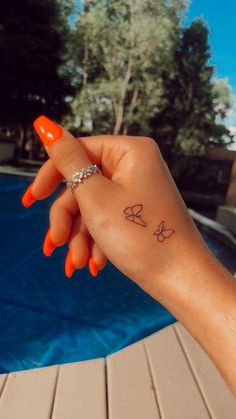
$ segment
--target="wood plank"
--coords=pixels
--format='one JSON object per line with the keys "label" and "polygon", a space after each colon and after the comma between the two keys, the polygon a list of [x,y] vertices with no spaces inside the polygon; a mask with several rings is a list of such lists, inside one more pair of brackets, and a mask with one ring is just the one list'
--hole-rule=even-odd
{"label": "wood plank", "polygon": [[105,365],[105,359],[96,359],[89,361],[72,363],[68,364],[63,364],[60,367],[54,405],[52,419],[96,419],[107,419],[106,394]]}
{"label": "wood plank", "polygon": [[160,417],[156,400],[152,381],[147,362],[145,351],[142,342],[137,342],[139,343],[130,346],[114,354],[107,357],[107,377],[108,393],[109,419],[159,419]]}
{"label": "wood plank", "polygon": [[168,419],[178,418],[185,419],[209,419],[210,416],[195,381],[184,354],[175,333],[173,326],[170,326],[145,339],[144,344],[146,347],[152,373],[159,403],[162,419]]}
{"label": "wood plank", "polygon": [[232,394],[215,365],[200,346],[183,326],[180,322],[175,328],[183,346],[192,369],[196,377],[197,381],[206,401],[209,410],[212,416],[217,419],[236,419],[236,399]]}
{"label": "wood plank", "polygon": [[54,394],[54,390],[56,383],[58,367],[54,365],[53,367],[49,367],[23,371],[8,374],[8,378],[5,387],[4,387],[0,401],[0,418],[9,419],[46,419],[50,418]]}

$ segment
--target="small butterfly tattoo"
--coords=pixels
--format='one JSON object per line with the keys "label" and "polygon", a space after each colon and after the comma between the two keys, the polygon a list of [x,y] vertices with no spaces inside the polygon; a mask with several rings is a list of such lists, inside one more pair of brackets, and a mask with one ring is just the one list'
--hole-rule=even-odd
{"label": "small butterfly tattoo", "polygon": [[156,235],[157,239],[159,242],[163,242],[165,239],[170,237],[171,235],[175,233],[175,230],[171,228],[169,229],[165,229],[164,226],[164,221],[161,221],[157,229],[153,234],[154,235]]}
{"label": "small butterfly tattoo", "polygon": [[123,210],[124,214],[126,214],[125,217],[128,220],[135,223],[140,225],[146,227],[147,224],[145,223],[141,217],[141,214],[140,214],[143,208],[143,205],[141,204],[137,204],[130,207],[128,207]]}

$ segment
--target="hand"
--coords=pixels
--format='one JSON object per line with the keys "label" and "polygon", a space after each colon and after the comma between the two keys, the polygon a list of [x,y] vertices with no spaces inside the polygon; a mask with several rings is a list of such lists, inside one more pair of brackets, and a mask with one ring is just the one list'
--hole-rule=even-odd
{"label": "hand", "polygon": [[35,120],[35,127],[53,164],[61,175],[69,180],[75,172],[92,164],[101,166],[102,173],[93,175],[78,185],[74,194],[86,228],[100,250],[120,270],[158,300],[180,320],[211,358],[225,379],[232,391],[236,396],[236,288],[235,281],[229,273],[209,252],[193,222],[168,170],[155,141],[149,138],[122,136],[100,136],[76,139],[68,132],[43,116]]}
{"label": "hand", "polygon": [[[71,229],[73,218],[79,209],[82,215],[83,224],[93,239],[102,256],[106,255],[115,266],[149,292],[151,283],[158,278],[167,278],[173,270],[182,269],[182,255],[191,255],[191,250],[196,244],[203,243],[199,234],[191,219],[158,149],[156,142],[149,138],[121,136],[101,136],[86,138],[74,139],[71,134],[54,124],[53,127],[60,131],[60,139],[49,146],[45,146],[51,160],[44,165],[34,183],[34,193],[38,198],[46,196],[53,191],[61,179],[60,173],[68,179],[78,170],[93,163],[100,165],[103,173],[94,175],[84,181],[76,188],[74,196],[69,190],[64,191],[51,209],[51,233],[53,241],[57,244],[62,244],[67,240]],[[78,221],[73,228],[70,243],[74,265],[82,264],[80,250],[78,243]]]}

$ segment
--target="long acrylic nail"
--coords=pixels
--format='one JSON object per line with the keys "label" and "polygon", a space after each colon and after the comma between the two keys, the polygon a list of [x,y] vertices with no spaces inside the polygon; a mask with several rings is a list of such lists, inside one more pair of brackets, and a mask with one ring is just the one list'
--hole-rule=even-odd
{"label": "long acrylic nail", "polygon": [[72,278],[71,277],[73,274],[75,270],[75,267],[72,261],[72,253],[71,249],[70,249],[67,254],[66,260],[65,263],[65,273],[68,278]]}
{"label": "long acrylic nail", "polygon": [[46,234],[43,245],[43,252],[45,256],[51,256],[56,247],[56,246],[51,239],[50,230],[51,229],[49,229]]}
{"label": "long acrylic nail", "polygon": [[36,200],[33,195],[32,192],[32,188],[33,184],[31,184],[26,190],[22,198],[21,199],[22,205],[27,208],[33,204]]}
{"label": "long acrylic nail", "polygon": [[49,146],[56,142],[62,135],[63,131],[61,127],[55,123],[45,116],[41,115],[43,116],[38,117],[34,122],[34,127],[37,133],[41,140],[45,145]]}
{"label": "long acrylic nail", "polygon": [[89,259],[89,263],[88,264],[91,275],[96,276],[97,276],[98,271],[98,267],[95,263],[93,258],[92,255]]}

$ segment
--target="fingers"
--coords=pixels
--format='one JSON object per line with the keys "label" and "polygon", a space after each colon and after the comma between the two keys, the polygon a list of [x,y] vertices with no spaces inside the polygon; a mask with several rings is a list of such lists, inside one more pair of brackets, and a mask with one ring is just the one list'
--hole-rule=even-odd
{"label": "fingers", "polygon": [[65,267],[65,274],[69,277],[71,277],[75,269],[81,268],[85,266],[88,261],[89,257],[89,235],[86,227],[83,222],[80,213],[75,218],[73,224],[70,236],[69,243],[69,250],[66,258]]}
{"label": "fingers", "polygon": [[[128,150],[129,144],[133,142],[134,137],[124,136],[96,135],[98,136],[94,136],[76,139],[82,147],[92,163],[102,166],[102,171],[105,177],[112,180],[118,184],[121,179],[121,173],[115,169],[117,169],[117,165],[121,160]],[[40,168],[32,184],[26,190],[22,198],[22,204],[26,207],[32,205],[35,201],[45,199],[53,193],[60,183],[63,178],[62,174],[58,171],[50,158]]]}
{"label": "fingers", "polygon": [[90,272],[93,276],[97,276],[97,272],[105,266],[106,261],[106,257],[93,240],[90,235],[84,223],[80,214],[77,214],[74,221],[69,241],[69,248],[65,262],[65,274],[69,279],[73,274],[76,269],[81,269],[88,263],[89,268]]}
{"label": "fingers", "polygon": [[98,271],[104,267],[106,262],[106,257],[91,237],[84,222],[83,221],[78,206],[77,202],[74,197],[66,187],[53,204],[50,210],[50,227],[45,237],[43,247],[43,252],[45,256],[49,256],[52,254],[56,247],[64,245],[68,240],[69,244],[69,249],[65,263],[65,273],[67,277],[71,277],[76,269],[81,269],[88,263],[91,275],[96,276]]}
{"label": "fingers", "polygon": [[41,167],[38,172],[34,180],[32,190],[33,194],[36,198],[37,199],[43,199],[47,197],[53,193],[60,183],[63,178],[61,174],[55,167],[50,159],[48,159]]}
{"label": "fingers", "polygon": [[75,171],[87,166],[91,164],[91,162],[83,149],[78,142],[67,130],[63,130],[60,126],[56,124],[44,116],[41,116],[34,121],[34,126],[40,138],[44,144],[46,150],[49,156],[57,169],[68,179],[73,175]]}
{"label": "fingers", "polygon": [[98,246],[96,242],[95,243],[93,239],[91,239],[90,248],[90,253],[89,266],[90,272],[93,276],[97,276],[98,270],[100,270],[104,268],[107,260],[106,256],[104,254]]}
{"label": "fingers", "polygon": [[[34,126],[40,138],[44,144],[47,152],[54,165],[57,169],[67,180],[71,179],[72,175],[76,172],[91,165],[92,163],[79,141],[74,138],[68,131],[64,130],[58,125],[41,115],[34,123]],[[114,186],[112,182],[101,173],[96,173],[88,178],[85,182],[81,182],[79,187],[76,188],[75,195],[80,205],[80,209],[83,215],[88,216],[88,211],[92,208],[89,215],[93,216],[95,206],[99,206],[102,207],[104,195],[106,195],[106,199],[111,199],[114,195]]]}
{"label": "fingers", "polygon": [[46,256],[50,256],[57,246],[61,246],[66,243],[70,236],[73,220],[79,211],[78,204],[74,197],[66,187],[57,198],[51,207],[50,212],[50,227],[45,237],[43,247],[43,252]]}
{"label": "fingers", "polygon": [[41,167],[38,172],[33,182],[27,189],[24,194],[22,198],[22,204],[26,207],[28,207],[38,200],[45,199],[53,193],[60,183],[63,177],[59,171],[55,167],[49,158]]}

